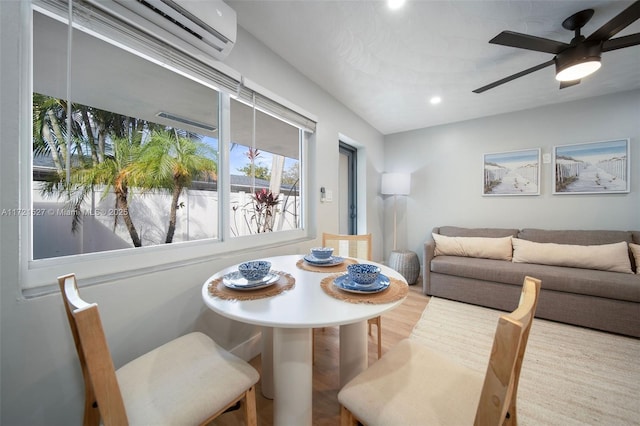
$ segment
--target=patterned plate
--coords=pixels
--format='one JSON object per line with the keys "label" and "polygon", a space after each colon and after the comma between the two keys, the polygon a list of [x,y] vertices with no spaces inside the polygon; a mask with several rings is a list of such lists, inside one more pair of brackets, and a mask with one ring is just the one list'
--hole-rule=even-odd
{"label": "patterned plate", "polygon": [[381,273],[378,278],[374,283],[365,285],[355,283],[347,274],[336,277],[333,283],[336,287],[347,292],[365,294],[369,294],[381,292],[387,289],[390,284],[390,279]]}
{"label": "patterned plate", "polygon": [[315,257],[310,254],[304,255],[304,260],[309,263],[315,266],[335,266],[340,264],[344,262],[344,258],[339,256],[331,256],[329,259],[325,260],[316,259]]}
{"label": "patterned plate", "polygon": [[263,279],[255,281],[249,281],[244,278],[239,271],[235,271],[223,276],[223,284],[230,289],[239,290],[254,290],[264,288],[274,284],[279,279],[279,275],[275,273],[268,273]]}

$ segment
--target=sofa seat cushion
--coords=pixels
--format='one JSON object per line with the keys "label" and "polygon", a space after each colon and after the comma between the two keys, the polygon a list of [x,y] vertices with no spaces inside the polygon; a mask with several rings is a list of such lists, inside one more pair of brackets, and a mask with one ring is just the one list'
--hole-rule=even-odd
{"label": "sofa seat cushion", "polygon": [[521,286],[525,275],[528,275],[542,280],[542,289],[601,297],[634,302],[640,302],[640,276],[636,275],[588,269],[521,263],[513,263],[508,261],[451,256],[437,256],[431,262],[431,272],[499,283]]}

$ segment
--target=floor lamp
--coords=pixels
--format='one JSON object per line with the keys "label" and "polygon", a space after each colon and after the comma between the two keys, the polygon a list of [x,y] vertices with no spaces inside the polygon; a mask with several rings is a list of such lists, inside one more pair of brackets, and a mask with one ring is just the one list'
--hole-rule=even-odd
{"label": "floor lamp", "polygon": [[409,250],[397,250],[397,199],[398,195],[408,195],[410,192],[410,175],[403,173],[386,173],[382,175],[381,193],[385,195],[394,195],[394,231],[393,250],[390,255],[388,265],[392,268],[401,273],[406,280],[408,284],[415,284],[419,274],[420,268],[419,260],[416,253]]}
{"label": "floor lamp", "polygon": [[397,195],[408,195],[410,192],[410,174],[402,173],[385,173],[382,175],[381,190],[382,195],[394,195],[394,229],[393,250],[397,250]]}

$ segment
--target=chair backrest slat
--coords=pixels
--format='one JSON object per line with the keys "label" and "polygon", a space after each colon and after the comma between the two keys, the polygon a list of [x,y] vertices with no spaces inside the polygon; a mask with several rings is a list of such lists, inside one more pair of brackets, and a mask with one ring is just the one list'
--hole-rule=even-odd
{"label": "chair backrest slat", "polygon": [[76,279],[73,274],[58,278],[60,288],[83,374],[85,386],[85,424],[94,424],[98,416],[90,413],[96,409],[91,407],[91,401],[95,401],[101,418],[105,426],[114,425],[127,425],[128,421],[113,362],[105,335],[97,305],[84,302],[78,294]]}
{"label": "chair backrest slat", "polygon": [[523,359],[533,318],[535,314],[541,281],[527,276],[524,281],[520,302],[518,308],[510,314],[502,315],[499,319],[478,407],[476,412],[475,425],[513,425],[517,424],[516,410],[517,388]]}
{"label": "chair backrest slat", "polygon": [[372,238],[371,234],[352,235],[323,233],[322,243],[324,247],[329,247],[334,248],[334,255],[358,258],[367,260],[371,260],[372,256]]}

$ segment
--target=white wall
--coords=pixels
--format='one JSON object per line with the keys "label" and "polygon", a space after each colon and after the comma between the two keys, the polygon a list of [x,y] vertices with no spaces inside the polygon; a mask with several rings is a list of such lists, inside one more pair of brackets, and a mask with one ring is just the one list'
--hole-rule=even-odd
{"label": "white wall", "polygon": [[[20,293],[19,252],[21,241],[18,217],[2,216],[0,220],[0,263],[1,335],[0,346],[1,396],[0,423],[4,425],[67,425],[81,423],[83,390],[80,370],[59,295],[55,294],[26,299]],[[265,254],[249,248],[239,254],[231,254],[205,262],[167,270],[160,270],[133,278],[117,276],[100,284],[83,289],[83,295],[87,300],[99,303],[107,335],[116,367],[149,349],[191,330],[203,330],[229,349],[255,336],[257,332],[255,328],[238,324],[217,316],[204,308],[199,292],[206,279],[222,267]],[[311,158],[316,160],[312,176],[315,192],[310,196],[319,198],[319,186],[338,189],[337,174],[330,171],[338,161],[338,133],[345,134],[362,145],[366,152],[365,180],[361,187],[367,194],[367,221],[370,231],[381,235],[382,219],[378,211],[382,201],[377,195],[377,176],[383,165],[383,136],[313,84],[240,28],[236,45],[226,63],[250,79],[317,116],[319,123]],[[27,159],[20,159],[20,144],[29,144],[28,127],[18,127],[22,113],[28,115],[30,100],[28,96],[21,98],[21,92],[29,78],[29,71],[17,69],[29,43],[21,34],[28,33],[28,14],[20,15],[20,8],[29,8],[28,2],[5,0],[0,2],[0,100],[0,208],[19,209],[21,179],[28,185]],[[311,203],[319,209],[313,212],[311,227],[319,232],[326,231],[335,232],[338,228],[338,203]],[[302,253],[319,241],[315,240],[270,250],[269,255]],[[374,250],[382,258],[382,237]]]}
{"label": "white wall", "polygon": [[[597,229],[640,230],[640,90],[563,104],[424,129],[385,136],[385,170],[390,171],[404,171],[412,173],[411,194],[405,199],[400,199],[398,210],[398,246],[417,252],[422,260],[424,242],[434,226],[491,227],[565,229]],[[630,138],[631,158],[631,192],[627,194],[589,195],[552,195],[553,172],[551,163],[541,165],[540,196],[482,197],[483,154],[487,153],[537,148],[541,148],[542,154],[552,154],[553,146]],[[392,199],[385,201],[385,229],[392,229]],[[385,253],[390,252],[392,244],[388,237],[385,243]]]}

